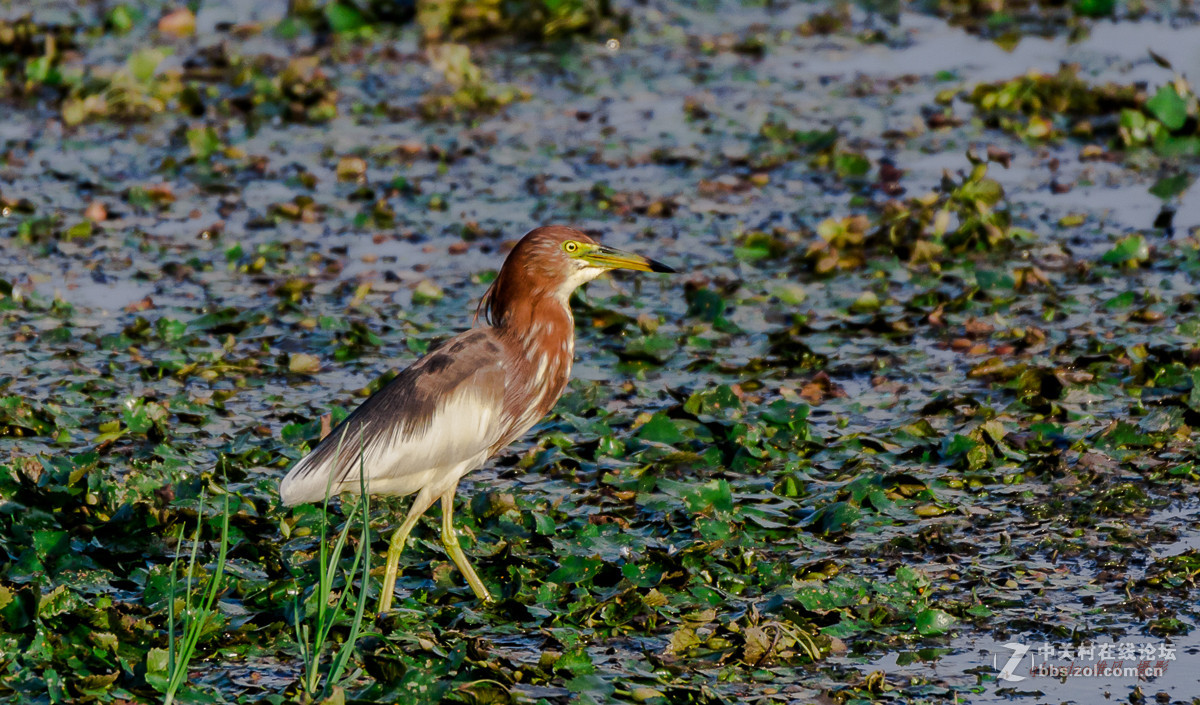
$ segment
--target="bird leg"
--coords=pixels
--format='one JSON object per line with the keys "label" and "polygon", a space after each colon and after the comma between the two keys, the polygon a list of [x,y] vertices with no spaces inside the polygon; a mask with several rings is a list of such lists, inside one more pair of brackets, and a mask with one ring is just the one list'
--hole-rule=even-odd
{"label": "bird leg", "polygon": [[402,525],[395,530],[390,541],[387,556],[386,569],[384,581],[380,595],[379,608],[379,613],[387,613],[391,608],[398,571],[398,563],[408,537],[415,524],[424,513],[432,504],[436,498],[423,488],[416,496]]}
{"label": "bird leg", "polygon": [[453,525],[453,502],[457,485],[442,496],[442,541],[447,552],[464,576],[478,599],[485,603],[492,601],[492,597],[482,581],[476,574],[459,544]]}

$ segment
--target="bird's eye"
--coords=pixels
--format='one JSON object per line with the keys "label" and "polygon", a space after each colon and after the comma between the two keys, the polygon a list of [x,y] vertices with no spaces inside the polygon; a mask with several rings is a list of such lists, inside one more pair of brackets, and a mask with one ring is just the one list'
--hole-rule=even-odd
{"label": "bird's eye", "polygon": [[573,241],[566,241],[563,245],[564,251],[569,254],[573,254],[577,252],[579,248],[578,242]]}

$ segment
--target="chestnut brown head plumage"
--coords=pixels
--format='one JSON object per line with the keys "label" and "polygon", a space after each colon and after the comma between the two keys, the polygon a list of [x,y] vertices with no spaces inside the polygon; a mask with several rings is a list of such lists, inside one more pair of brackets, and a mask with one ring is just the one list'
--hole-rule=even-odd
{"label": "chestnut brown head plumage", "polygon": [[359,467],[364,468],[367,491],[374,494],[417,495],[406,518],[391,539],[379,611],[390,610],[401,551],[418,518],[440,497],[443,508],[442,540],[447,551],[481,601],[491,600],[489,591],[475,573],[457,541],[452,522],[453,500],[459,479],[526,432],[555,405],[569,378],[574,350],[574,323],[569,304],[570,292],[607,271],[620,268],[652,272],[674,272],[670,267],[638,255],[603,246],[582,232],[565,226],[544,226],[527,233],[514,247],[478,306],[475,326],[417,361],[361,405],[286,475],[279,488],[284,505],[319,501],[331,493],[360,491]]}
{"label": "chestnut brown head plumage", "polygon": [[503,327],[510,318],[514,318],[513,325],[521,325],[520,314],[527,313],[531,307],[554,301],[565,306],[567,298],[579,286],[612,269],[626,269],[668,273],[676,271],[665,265],[638,255],[603,246],[579,230],[564,226],[543,226],[530,232],[514,246],[497,277],[481,301],[476,314],[482,313],[486,321],[493,326]]}

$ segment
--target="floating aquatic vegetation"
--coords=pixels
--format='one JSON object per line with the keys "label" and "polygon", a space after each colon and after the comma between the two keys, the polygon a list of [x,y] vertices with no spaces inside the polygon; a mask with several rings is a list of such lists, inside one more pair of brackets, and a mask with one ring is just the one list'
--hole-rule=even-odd
{"label": "floating aquatic vegetation", "polygon": [[485,78],[482,68],[471,60],[470,47],[463,44],[444,43],[432,45],[427,51],[427,57],[430,64],[443,78],[446,90],[438,88],[422,98],[419,107],[421,113],[427,120],[453,118],[494,112],[515,101],[528,98],[528,94],[517,87],[494,84]]}
{"label": "floating aquatic vegetation", "polygon": [[1080,78],[1078,66],[1066,65],[1055,76],[1034,72],[1011,80],[976,86],[966,98],[981,112],[987,123],[1032,141],[1058,140],[1068,136],[1081,140],[1110,139],[1114,147],[1126,149],[1148,147],[1165,156],[1200,156],[1200,105],[1190,85],[1181,75],[1149,92],[1145,86],[1110,84],[1094,85]]}
{"label": "floating aquatic vegetation", "polygon": [[498,36],[514,36],[533,39],[550,40],[584,32],[597,32],[603,28],[618,29],[621,22],[608,0],[519,0],[512,2],[501,0],[451,0],[447,2],[418,0],[416,14],[417,20],[427,40],[444,40],[460,41]]}

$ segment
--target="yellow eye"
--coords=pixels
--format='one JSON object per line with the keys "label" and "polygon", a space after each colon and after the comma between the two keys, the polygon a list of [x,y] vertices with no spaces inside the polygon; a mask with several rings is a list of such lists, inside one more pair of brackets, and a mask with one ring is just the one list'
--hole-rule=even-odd
{"label": "yellow eye", "polygon": [[577,252],[579,248],[578,242],[573,241],[566,241],[563,245],[564,251],[569,254],[573,254]]}

